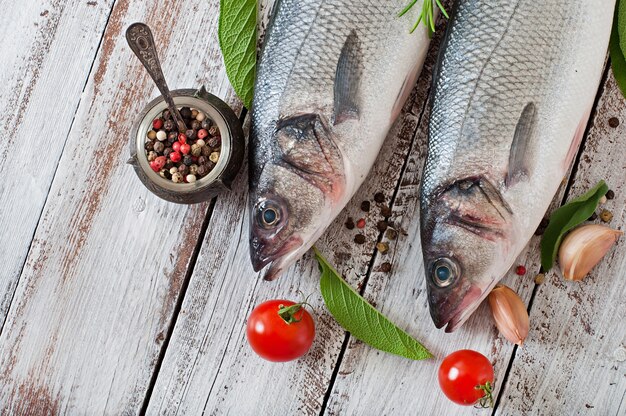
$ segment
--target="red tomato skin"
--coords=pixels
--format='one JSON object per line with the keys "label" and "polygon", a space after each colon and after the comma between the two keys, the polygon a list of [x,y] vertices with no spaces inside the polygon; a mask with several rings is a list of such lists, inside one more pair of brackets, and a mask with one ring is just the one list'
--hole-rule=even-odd
{"label": "red tomato skin", "polygon": [[312,345],[315,333],[315,325],[310,313],[303,308],[294,315],[300,321],[289,324],[282,319],[278,314],[281,305],[286,306],[294,306],[295,302],[284,300],[271,300],[260,304],[252,311],[248,320],[246,333],[250,346],[259,356],[269,361],[278,362],[284,362],[294,360],[306,354]]}
{"label": "red tomato skin", "polygon": [[475,388],[477,385],[484,385],[488,380],[493,386],[494,376],[494,372],[493,367],[488,359],[482,354],[472,350],[459,350],[447,356],[442,362],[439,369],[438,376],[440,386],[444,394],[452,401],[458,404],[468,406],[473,405],[484,396],[484,391]]}

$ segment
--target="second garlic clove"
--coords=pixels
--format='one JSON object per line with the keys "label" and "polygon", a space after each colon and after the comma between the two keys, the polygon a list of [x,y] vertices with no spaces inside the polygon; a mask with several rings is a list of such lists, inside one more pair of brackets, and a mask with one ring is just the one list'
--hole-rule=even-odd
{"label": "second garlic clove", "polygon": [[529,317],[527,311],[526,306],[520,297],[513,290],[506,286],[502,285],[498,285],[489,293],[488,300],[497,328],[504,337],[511,342],[521,346],[529,333]]}

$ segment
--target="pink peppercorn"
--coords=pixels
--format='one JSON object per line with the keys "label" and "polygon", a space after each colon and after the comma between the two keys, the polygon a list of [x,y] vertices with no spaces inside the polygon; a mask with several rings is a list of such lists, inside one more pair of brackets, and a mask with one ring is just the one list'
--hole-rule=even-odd
{"label": "pink peppercorn", "polygon": [[526,269],[523,265],[516,266],[515,273],[520,276],[525,275],[527,270]]}
{"label": "pink peppercorn", "polygon": [[184,155],[185,155],[189,154],[191,149],[190,145],[185,143],[180,145],[180,152]]}
{"label": "pink peppercorn", "polygon": [[178,151],[172,151],[174,152],[170,153],[170,160],[175,163],[179,162],[182,158],[182,156],[180,152]]}
{"label": "pink peppercorn", "polygon": [[198,139],[202,139],[201,140],[207,137],[208,135],[208,131],[205,129],[200,129],[199,131],[198,129],[197,135]]}
{"label": "pink peppercorn", "polygon": [[181,143],[177,141],[173,143],[172,146],[173,151],[178,151],[176,152],[180,151]]}
{"label": "pink peppercorn", "polygon": [[357,221],[356,226],[357,228],[362,229],[365,227],[366,223],[365,219],[362,218]]}
{"label": "pink peppercorn", "polygon": [[162,128],[163,126],[163,120],[159,118],[153,120],[153,128],[154,130],[158,130]]}
{"label": "pink peppercorn", "polygon": [[187,136],[183,133],[179,133],[178,137],[178,141],[182,144],[185,144],[187,141]]}
{"label": "pink peppercorn", "polygon": [[158,156],[154,161],[156,166],[158,167],[158,170],[160,170],[164,167],[166,163],[166,159],[165,156]]}

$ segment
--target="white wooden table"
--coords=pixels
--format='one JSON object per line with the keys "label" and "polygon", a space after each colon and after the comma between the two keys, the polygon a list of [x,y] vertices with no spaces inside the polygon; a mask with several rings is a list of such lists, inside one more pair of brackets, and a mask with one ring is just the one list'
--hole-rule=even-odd
{"label": "white wooden table", "polygon": [[[349,337],[325,311],[319,295],[317,266],[309,254],[276,282],[264,282],[252,270],[248,258],[245,168],[236,182],[233,192],[201,205],[181,206],[163,202],[144,189],[128,164],[127,135],[135,114],[158,92],[125,43],[123,32],[131,22],[144,21],[152,25],[171,88],[206,87],[240,111],[241,107],[226,78],[217,41],[218,0],[142,1],[118,0],[6,0],[0,5],[0,132],[0,231],[0,331],[0,414],[178,414],[287,415],[312,414],[382,415],[405,414],[424,415],[489,414],[489,410],[457,407],[441,395],[435,381],[439,360],[415,362],[378,352]],[[428,314],[418,233],[418,186],[426,149],[427,99],[440,28],[420,80],[363,187],[317,245],[353,285],[364,288],[364,297],[425,344],[439,359],[458,348],[478,349],[492,359],[496,372],[497,415],[626,415],[626,242],[624,238],[585,282],[567,284],[555,271],[548,274],[544,285],[536,286],[533,277],[539,270],[537,237],[518,260],[529,269],[525,277],[510,274],[504,279],[530,306],[531,330],[524,348],[515,348],[499,335],[484,304],[456,334],[446,334],[435,329]],[[605,206],[614,213],[613,226],[621,228],[626,220],[626,104],[607,68],[584,143],[570,177],[564,180],[554,206],[605,178],[617,196]],[[263,361],[248,348],[244,329],[247,315],[255,305],[269,298],[298,298],[298,292],[311,293],[316,312],[317,336],[311,352],[299,361],[279,365]],[[357,247],[343,223],[348,216],[361,217],[359,205],[382,191],[393,212],[391,221],[404,230],[386,255],[375,254],[374,244],[382,238],[374,225],[382,218],[377,207],[367,215],[366,244]],[[392,263],[391,273],[380,271],[383,262]],[[259,11],[266,20],[269,1]]]}

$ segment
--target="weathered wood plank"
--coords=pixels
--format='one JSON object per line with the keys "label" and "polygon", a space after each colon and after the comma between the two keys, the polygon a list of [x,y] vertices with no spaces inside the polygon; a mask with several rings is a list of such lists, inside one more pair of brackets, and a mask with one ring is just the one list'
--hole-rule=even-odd
{"label": "weathered wood plank", "polygon": [[[546,283],[539,287],[534,299],[530,315],[531,327],[529,338],[524,347],[517,350],[497,414],[568,414],[624,415],[626,411],[626,282],[626,241],[622,237],[617,245],[583,282],[566,282],[556,267],[546,277]],[[626,104],[611,74],[606,83],[573,181],[570,196],[578,196],[604,178],[617,196],[602,207],[611,210],[614,215],[610,225],[623,230],[626,219],[626,162],[624,156],[626,145]],[[611,127],[608,122],[613,117],[622,123],[617,127]]]}
{"label": "weathered wood plank", "polygon": [[[246,210],[245,179],[240,179],[235,187],[241,192],[218,200],[167,351],[148,408],[148,413],[215,414],[319,414],[344,338],[344,332],[327,313],[321,303],[318,286],[319,273],[316,264],[308,255],[276,282],[264,282],[251,270],[248,246],[248,216],[240,214]],[[367,273],[378,236],[376,223],[383,218],[375,203],[368,215],[359,208],[363,200],[372,200],[374,193],[383,192],[386,200],[390,200],[399,178],[416,130],[419,116],[424,106],[430,80],[426,68],[397,125],[391,133],[376,164],[363,186],[318,243],[318,247],[324,251],[353,285],[362,284]],[[282,364],[265,362],[251,351],[245,337],[245,321],[252,308],[265,300],[276,298],[299,299],[299,292],[316,294],[309,299],[316,311],[317,336],[311,352],[299,361]],[[348,216],[366,218],[368,226],[363,231],[368,243],[358,246],[353,241],[357,231],[348,231],[343,224]],[[429,69],[434,61],[434,50],[427,64]]]}
{"label": "weathered wood plank", "polygon": [[[118,0],[113,9],[100,50],[69,136],[40,222],[0,339],[0,400],[3,415],[26,409],[42,413],[117,414],[138,412],[154,369],[208,205],[180,206],[161,201],[144,189],[127,164],[127,135],[136,113],[156,94],[156,90],[125,42],[123,31],[132,21],[144,21],[152,25],[164,62],[164,72],[172,88],[191,87],[206,83],[208,88],[232,103],[236,102],[225,76],[216,37],[218,2],[201,0],[181,2],[165,1],[146,3]],[[74,46],[82,31],[75,29],[65,41]],[[69,65],[67,60],[54,63],[57,72],[63,73]],[[54,109],[55,101],[48,100],[44,104]]]}
{"label": "weathered wood plank", "polygon": [[44,204],[75,113],[112,5],[112,0],[94,2],[65,0],[43,1],[26,0],[17,2],[3,2],[0,29],[0,114],[0,129],[3,133],[0,142],[0,200],[2,204],[0,227],[5,237],[0,244],[0,258],[2,262],[0,273],[0,331],[3,323]]}

